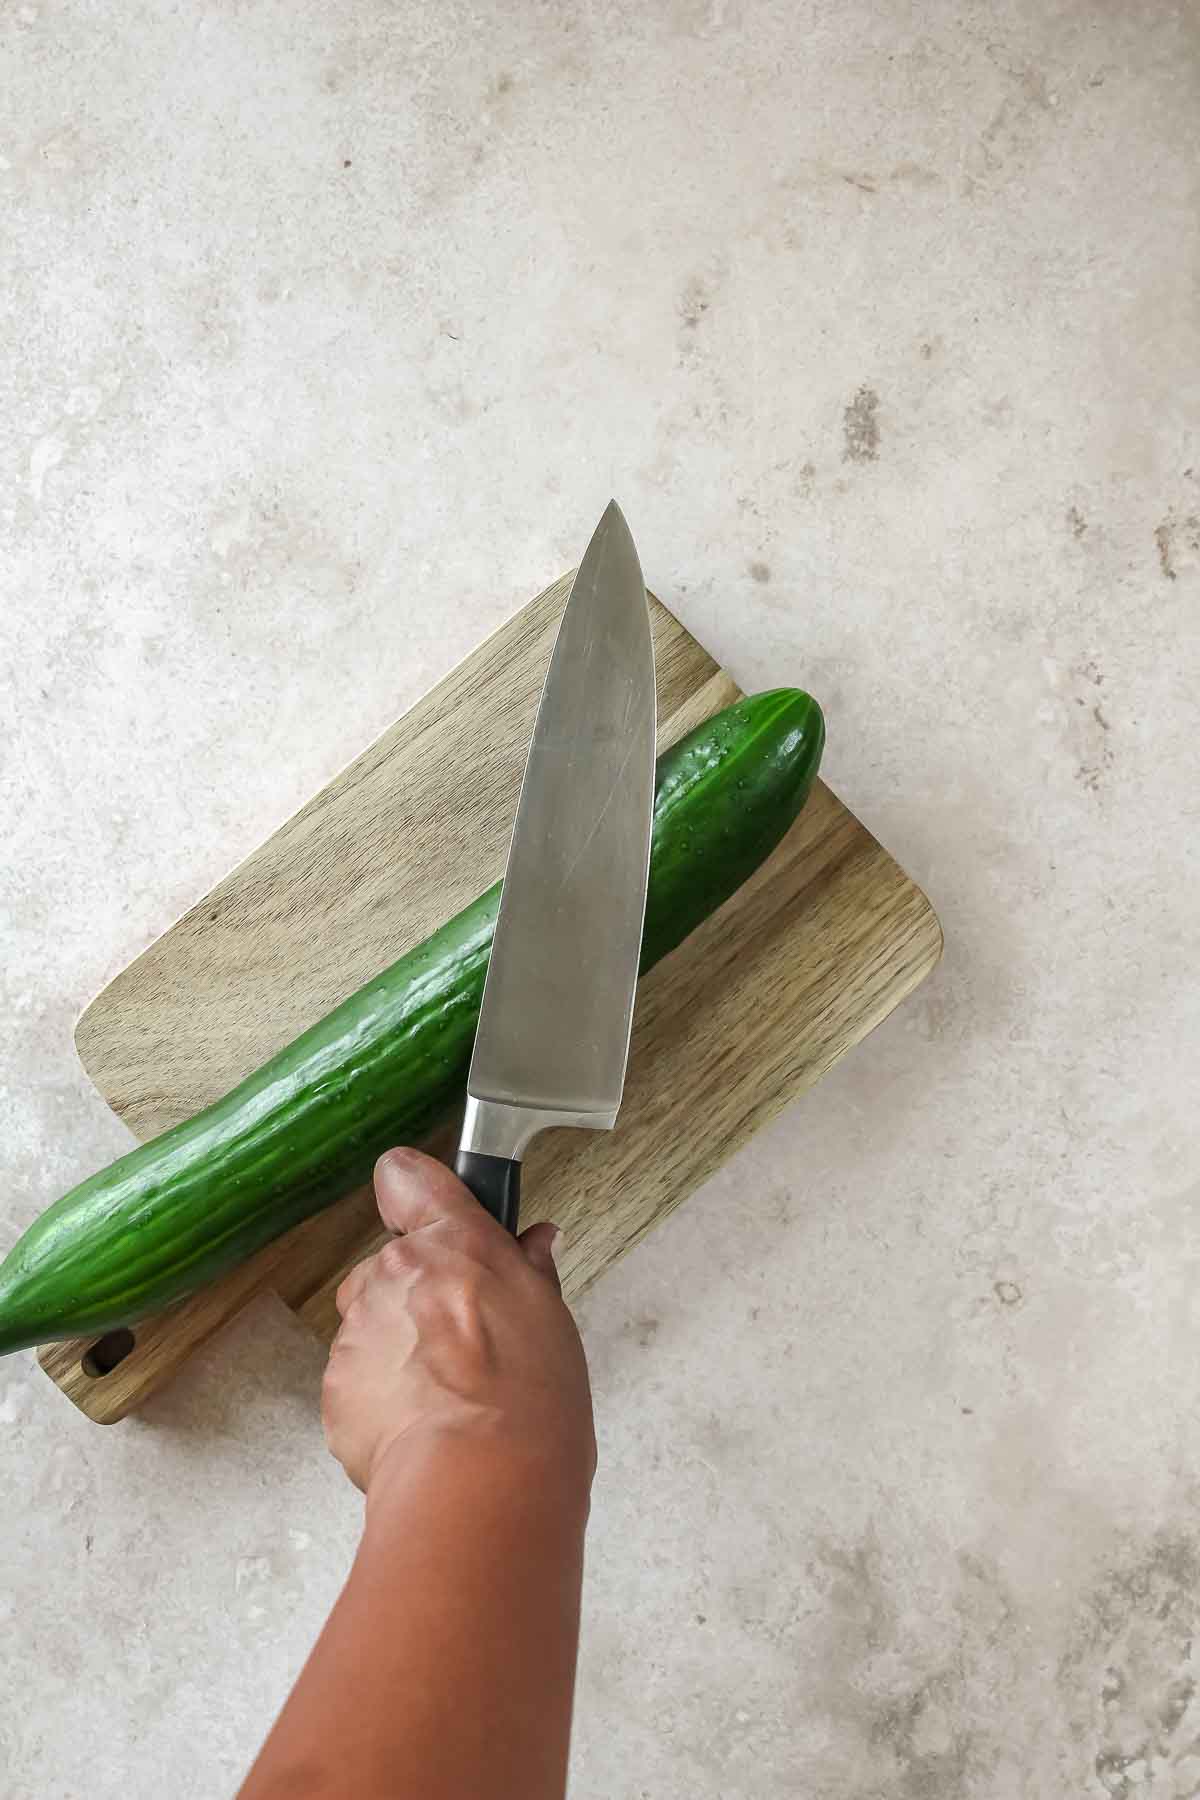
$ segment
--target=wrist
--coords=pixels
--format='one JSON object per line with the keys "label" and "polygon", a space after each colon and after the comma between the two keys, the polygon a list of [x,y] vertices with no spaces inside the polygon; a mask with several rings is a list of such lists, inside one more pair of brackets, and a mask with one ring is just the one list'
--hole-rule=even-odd
{"label": "wrist", "polygon": [[431,1505],[443,1508],[459,1495],[479,1514],[494,1509],[543,1521],[547,1516],[582,1529],[588,1516],[594,1457],[581,1448],[547,1441],[539,1434],[523,1433],[506,1421],[483,1416],[474,1419],[423,1423],[391,1440],[373,1462],[366,1485],[367,1525],[414,1501],[418,1492],[429,1491]]}

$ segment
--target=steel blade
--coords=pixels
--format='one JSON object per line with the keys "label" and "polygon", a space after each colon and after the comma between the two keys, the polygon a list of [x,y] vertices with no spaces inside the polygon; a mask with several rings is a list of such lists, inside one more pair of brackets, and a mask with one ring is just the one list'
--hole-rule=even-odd
{"label": "steel blade", "polygon": [[604,513],[580,564],[558,632],[535,724],[517,810],[468,1086],[471,1097],[554,1113],[615,1115],[623,1089],[643,924],[653,802],[656,710],[653,650],[646,595],[638,555],[624,517],[614,501]]}

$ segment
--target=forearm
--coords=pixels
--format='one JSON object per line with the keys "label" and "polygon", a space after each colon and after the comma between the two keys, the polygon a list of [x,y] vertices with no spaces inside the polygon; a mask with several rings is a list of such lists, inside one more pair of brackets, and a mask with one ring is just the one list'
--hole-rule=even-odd
{"label": "forearm", "polygon": [[363,1541],[345,1588],[244,1789],[240,1800],[380,1800],[412,1795],[424,1800],[561,1800],[565,1785],[587,1502],[586,1485],[523,1447],[471,1432],[397,1443],[370,1488]]}

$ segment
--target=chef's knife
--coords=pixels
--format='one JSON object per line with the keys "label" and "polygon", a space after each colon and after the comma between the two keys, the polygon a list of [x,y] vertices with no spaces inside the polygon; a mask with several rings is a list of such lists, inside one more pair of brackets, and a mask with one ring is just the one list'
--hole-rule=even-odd
{"label": "chef's knife", "polygon": [[623,515],[614,500],[600,520],[577,571],[558,632],[537,714],[517,809],[469,1076],[467,1104],[455,1170],[480,1201],[508,1230],[516,1230],[521,1157],[534,1133],[554,1125],[612,1129],[622,1097],[644,918],[654,791],[656,707],[653,647],[645,589],[637,551]]}

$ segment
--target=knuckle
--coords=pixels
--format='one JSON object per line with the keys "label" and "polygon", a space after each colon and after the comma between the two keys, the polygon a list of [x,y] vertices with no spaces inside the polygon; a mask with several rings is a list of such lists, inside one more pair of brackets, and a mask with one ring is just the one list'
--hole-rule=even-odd
{"label": "knuckle", "polygon": [[[486,1262],[495,1246],[496,1230],[494,1223],[481,1208],[474,1213],[455,1219],[449,1226],[448,1234],[463,1252],[482,1262]],[[507,1244],[507,1239],[502,1236],[500,1241]]]}
{"label": "knuckle", "polygon": [[386,1274],[394,1276],[405,1272],[411,1265],[411,1252],[405,1239],[401,1237],[394,1237],[377,1253],[377,1263]]}
{"label": "knuckle", "polygon": [[409,1309],[419,1330],[443,1330],[448,1327],[461,1331],[482,1314],[487,1275],[479,1265],[465,1258],[448,1257],[421,1271],[410,1292]]}
{"label": "knuckle", "polygon": [[431,1278],[427,1271],[414,1282],[409,1297],[409,1310],[418,1328],[423,1329],[440,1319],[446,1310],[445,1279]]}

